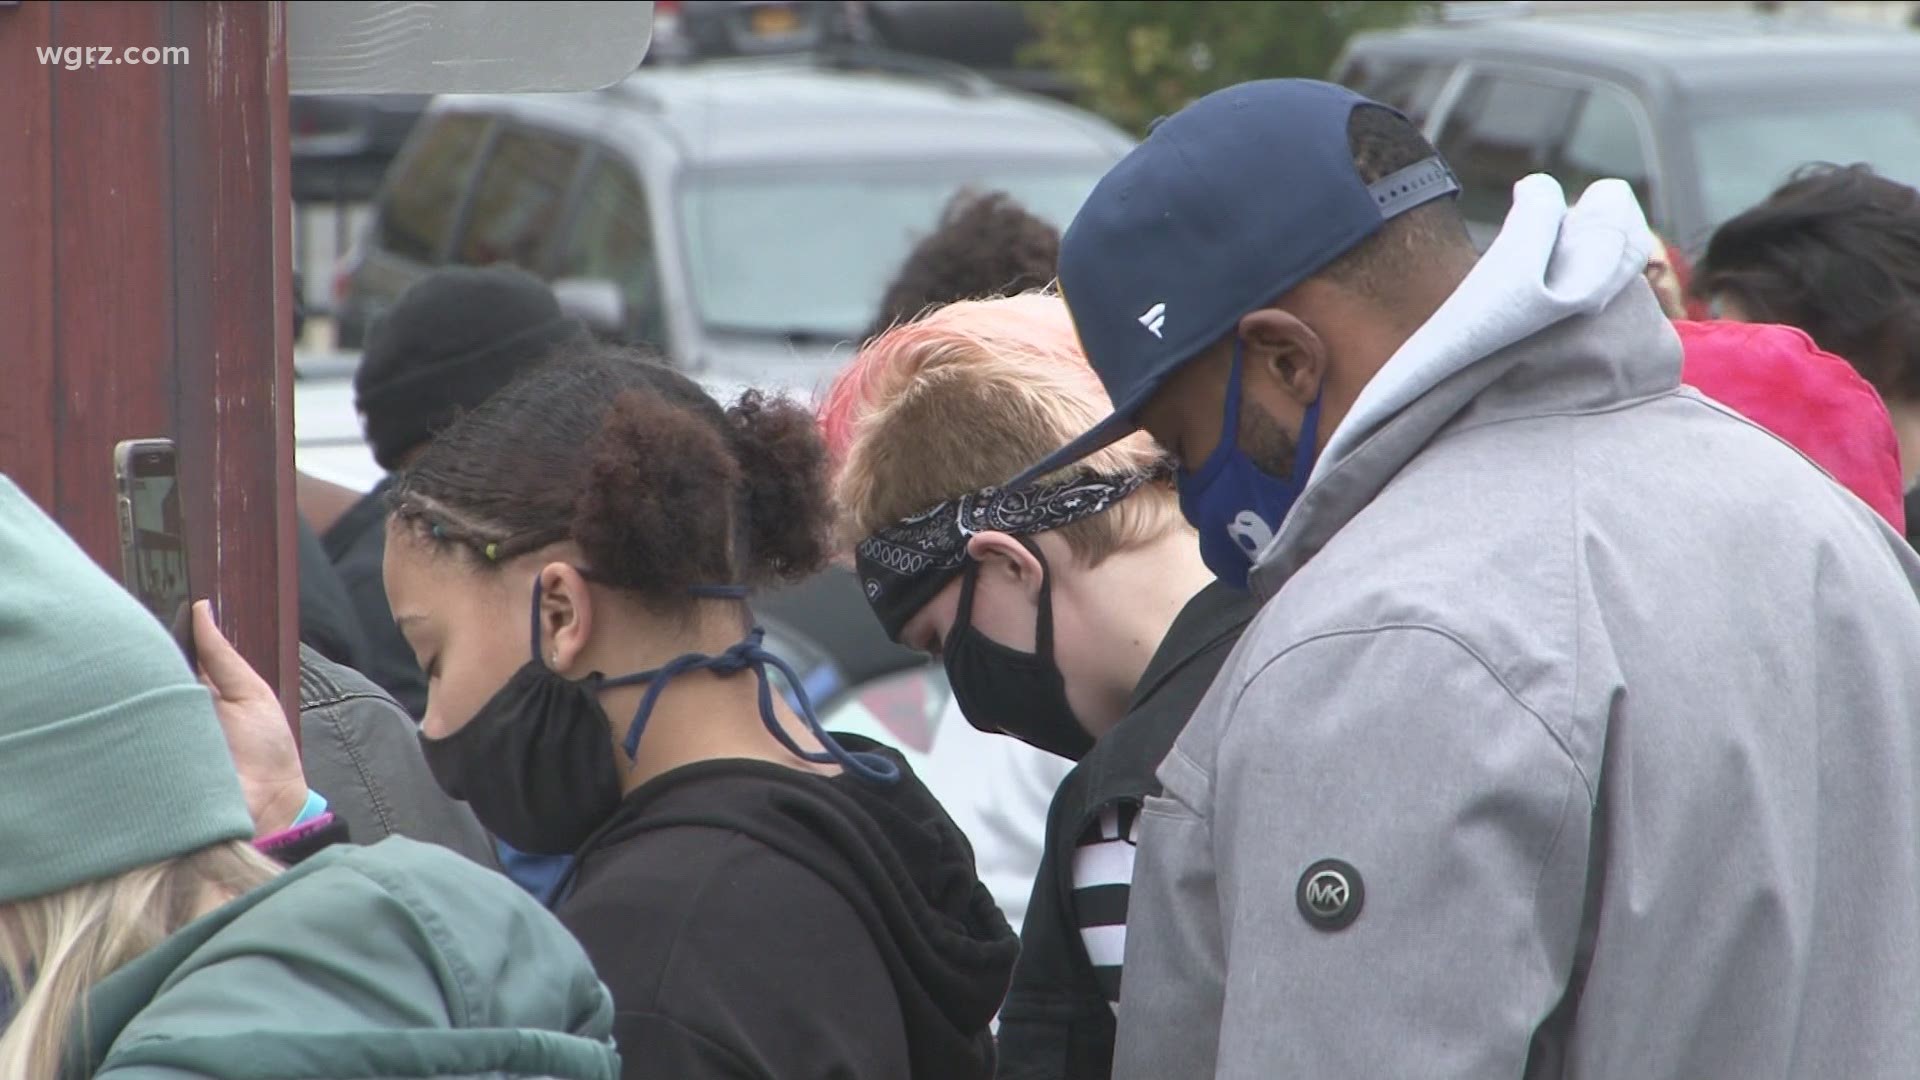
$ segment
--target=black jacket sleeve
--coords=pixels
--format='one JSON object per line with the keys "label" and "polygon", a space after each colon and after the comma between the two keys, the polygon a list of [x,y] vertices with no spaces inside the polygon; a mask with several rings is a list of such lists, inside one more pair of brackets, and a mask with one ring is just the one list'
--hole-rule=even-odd
{"label": "black jacket sleeve", "polygon": [[344,584],[304,517],[297,518],[297,556],[300,641],[330,660],[352,668],[365,664],[367,644],[364,632]]}
{"label": "black jacket sleeve", "polygon": [[912,1074],[897,994],[872,935],[839,892],[801,864],[739,833],[707,827],[675,827],[650,835],[644,847],[570,896],[558,913],[582,943],[615,1000],[623,1080],[724,1080],[828,1076],[841,1080],[902,1080]]}
{"label": "black jacket sleeve", "polygon": [[396,699],[416,720],[424,716],[428,682],[395,624],[385,593],[383,571],[386,514],[385,495],[391,481],[389,477],[346,513],[321,539],[325,553],[333,562],[364,637],[363,663],[354,666]]}
{"label": "black jacket sleeve", "polygon": [[1022,930],[1022,947],[1000,1017],[998,1080],[1105,1080],[1112,1075],[1115,1019],[1086,958],[1072,904],[1072,866],[1085,774],[1077,768],[1062,785],[1049,811],[1047,840]]}
{"label": "black jacket sleeve", "polygon": [[499,867],[491,840],[467,806],[444,795],[428,768],[419,745],[416,725],[402,708],[363,675],[336,664],[303,645],[300,670],[300,723],[303,761],[309,785],[327,798],[335,815],[349,826],[357,843],[369,845],[394,834],[446,846],[493,870]]}

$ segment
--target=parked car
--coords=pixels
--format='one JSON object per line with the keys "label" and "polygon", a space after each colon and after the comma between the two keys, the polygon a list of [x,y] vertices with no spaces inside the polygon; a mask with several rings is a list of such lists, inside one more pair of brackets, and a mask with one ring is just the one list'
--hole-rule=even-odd
{"label": "parked car", "polygon": [[964,65],[1008,86],[1065,100],[1074,92],[1070,81],[1050,68],[1023,64],[1021,54],[1036,34],[1020,3],[1003,0],[659,0],[655,7],[654,37],[645,62],[656,65],[719,57],[754,56],[864,45]]}
{"label": "parked car", "polygon": [[855,41],[855,8],[842,0],[655,0],[653,36],[645,62],[653,64],[679,62],[703,58],[755,56],[808,50]]}
{"label": "parked car", "polygon": [[589,94],[454,96],[436,100],[390,172],[367,227],[356,241],[337,314],[348,346],[407,286],[440,265],[511,262],[553,282],[564,303],[628,339],[655,342],[671,360],[724,393],[741,383],[808,392],[831,373],[847,342],[870,322],[892,273],[958,188],[1005,189],[1041,217],[1064,225],[1098,179],[1132,144],[1120,130],[1082,110],[1002,88],[968,71],[887,54],[809,54],[642,69],[617,87]]}
{"label": "parked car", "polygon": [[866,0],[858,5],[869,42],[880,47],[966,65],[1004,85],[1065,100],[1076,90],[1070,81],[1052,68],[1021,63],[1021,52],[1037,37],[1021,3],[1004,0]]}
{"label": "parked car", "polygon": [[1462,182],[1461,206],[1481,242],[1491,238],[1509,209],[1512,183],[1531,172],[1553,173],[1574,196],[1595,178],[1620,176],[1633,186],[1657,231],[1688,250],[1702,246],[1715,226],[1764,198],[1799,166],[1812,161],[1868,162],[1893,179],[1920,186],[1920,33],[1820,17],[1711,12],[1510,16],[1360,35],[1336,65],[1335,79],[1404,112],[1421,124]]}
{"label": "parked car", "polygon": [[289,99],[289,115],[292,198],[295,203],[313,202],[360,203],[372,197],[386,171],[430,100],[430,95],[396,94],[388,95],[300,95]]}

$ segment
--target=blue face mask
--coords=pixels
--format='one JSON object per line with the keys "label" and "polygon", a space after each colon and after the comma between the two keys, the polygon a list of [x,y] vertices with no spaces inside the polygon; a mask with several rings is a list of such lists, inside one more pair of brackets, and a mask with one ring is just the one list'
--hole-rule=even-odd
{"label": "blue face mask", "polygon": [[1320,408],[1319,395],[1306,409],[1290,475],[1283,479],[1265,472],[1240,448],[1238,439],[1242,390],[1242,346],[1237,340],[1226,394],[1222,438],[1208,459],[1196,472],[1179,471],[1177,482],[1182,514],[1198,531],[1203,562],[1219,581],[1242,591],[1248,590],[1248,576],[1258,552],[1265,548],[1308,483],[1316,459],[1315,445]]}

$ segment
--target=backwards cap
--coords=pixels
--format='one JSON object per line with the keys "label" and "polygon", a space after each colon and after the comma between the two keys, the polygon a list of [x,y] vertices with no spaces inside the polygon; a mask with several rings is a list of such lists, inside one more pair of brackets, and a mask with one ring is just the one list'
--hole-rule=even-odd
{"label": "backwards cap", "polygon": [[1445,161],[1433,156],[1367,185],[1352,161],[1347,128],[1354,108],[1378,104],[1341,87],[1308,79],[1248,82],[1209,94],[1162,122],[1099,182],[1063,237],[1059,280],[1089,362],[1101,379],[1115,408],[1111,416],[1013,481],[1016,487],[1063,468],[1137,430],[1137,413],[1176,370],[1228,333],[1246,313],[1269,303],[1371,237],[1397,215],[1460,190]]}

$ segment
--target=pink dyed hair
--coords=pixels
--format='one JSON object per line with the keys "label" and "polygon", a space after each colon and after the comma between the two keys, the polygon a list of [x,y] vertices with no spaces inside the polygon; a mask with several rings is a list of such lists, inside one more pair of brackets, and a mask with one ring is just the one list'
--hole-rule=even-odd
{"label": "pink dyed hair", "polygon": [[[1108,398],[1081,351],[1064,303],[1055,294],[1031,293],[1019,296],[951,304],[881,334],[864,346],[821,399],[820,420],[836,469],[844,540],[856,540],[880,527],[964,493],[1003,482],[1092,425],[1112,409]],[[1061,531],[1082,558],[1093,563],[1112,551],[1157,537],[1179,522],[1171,487],[1160,484],[1104,514]],[[1163,452],[1141,433],[1088,458],[1084,465],[1098,472],[1141,472],[1158,462]]]}

